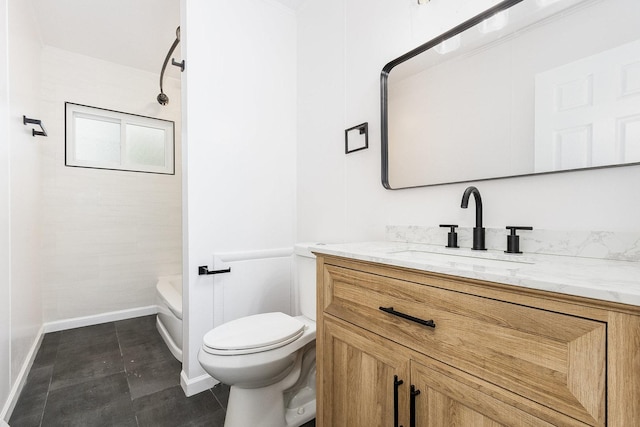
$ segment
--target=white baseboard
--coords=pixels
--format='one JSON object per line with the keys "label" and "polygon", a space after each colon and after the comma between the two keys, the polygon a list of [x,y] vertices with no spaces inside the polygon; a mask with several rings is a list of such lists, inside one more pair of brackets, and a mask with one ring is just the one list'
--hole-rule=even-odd
{"label": "white baseboard", "polygon": [[10,427],[8,423],[5,420],[1,419],[0,420],[0,427]]}
{"label": "white baseboard", "polygon": [[44,324],[44,332],[47,333],[93,325],[143,316],[156,314],[159,308],[155,305],[142,307],[105,313],[94,315],[48,322]]}
{"label": "white baseboard", "polygon": [[28,374],[32,366],[42,341],[44,334],[44,327],[41,326],[22,366],[12,387],[2,410],[0,413],[0,422],[5,423],[0,425],[1,426],[9,425],[4,421],[9,419],[17,403],[18,398],[26,382]]}
{"label": "white baseboard", "polygon": [[184,370],[182,370],[180,375],[181,379],[181,385],[184,392],[187,397],[189,397],[209,389],[219,383],[219,381],[213,378],[206,373],[195,378],[188,378]]}

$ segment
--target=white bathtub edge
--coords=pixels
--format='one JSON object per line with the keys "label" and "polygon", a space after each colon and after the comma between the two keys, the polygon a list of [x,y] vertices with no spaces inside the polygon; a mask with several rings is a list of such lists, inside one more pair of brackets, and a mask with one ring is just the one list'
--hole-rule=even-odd
{"label": "white bathtub edge", "polygon": [[183,317],[182,306],[182,290],[176,289],[172,281],[176,276],[169,276],[167,277],[160,277],[156,285],[156,294],[162,304],[166,305],[168,309],[175,317],[181,321]]}
{"label": "white bathtub edge", "polygon": [[159,316],[156,316],[156,326],[160,335],[165,343],[172,354],[178,361],[182,363],[182,350],[174,341],[171,335],[162,322]]}

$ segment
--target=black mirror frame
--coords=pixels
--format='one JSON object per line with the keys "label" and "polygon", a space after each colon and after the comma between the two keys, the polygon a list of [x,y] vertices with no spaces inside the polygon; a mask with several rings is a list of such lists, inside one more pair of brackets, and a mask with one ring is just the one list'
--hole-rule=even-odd
{"label": "black mirror frame", "polygon": [[[388,82],[389,74],[394,67],[428,50],[476,25],[502,11],[507,9],[525,0],[505,0],[433,39],[391,61],[384,66],[382,70],[380,79],[381,95],[381,178],[382,184],[385,189],[396,190],[390,186],[389,180],[388,149],[389,148],[388,133]],[[403,187],[399,189],[420,187],[429,185],[420,185],[412,187]]]}

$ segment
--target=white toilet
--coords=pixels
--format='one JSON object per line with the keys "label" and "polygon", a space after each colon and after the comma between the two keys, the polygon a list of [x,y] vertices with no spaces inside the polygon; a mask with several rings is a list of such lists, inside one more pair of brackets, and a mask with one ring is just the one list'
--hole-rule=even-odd
{"label": "white toilet", "polygon": [[198,359],[204,370],[216,379],[231,386],[224,427],[297,427],[315,418],[316,409],[315,388],[316,289],[315,256],[309,251],[309,245],[300,244],[295,246],[297,280],[296,289],[302,315],[294,317],[281,313],[267,313],[244,317],[224,324],[211,330],[204,336]]}

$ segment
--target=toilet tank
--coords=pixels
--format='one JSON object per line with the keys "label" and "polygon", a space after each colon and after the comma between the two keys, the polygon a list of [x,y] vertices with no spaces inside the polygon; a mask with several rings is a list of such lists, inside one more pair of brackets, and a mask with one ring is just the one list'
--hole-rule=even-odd
{"label": "toilet tank", "polygon": [[309,247],[315,243],[301,243],[295,245],[294,250],[295,257],[297,296],[301,314],[310,319],[316,320],[316,256],[311,251]]}

